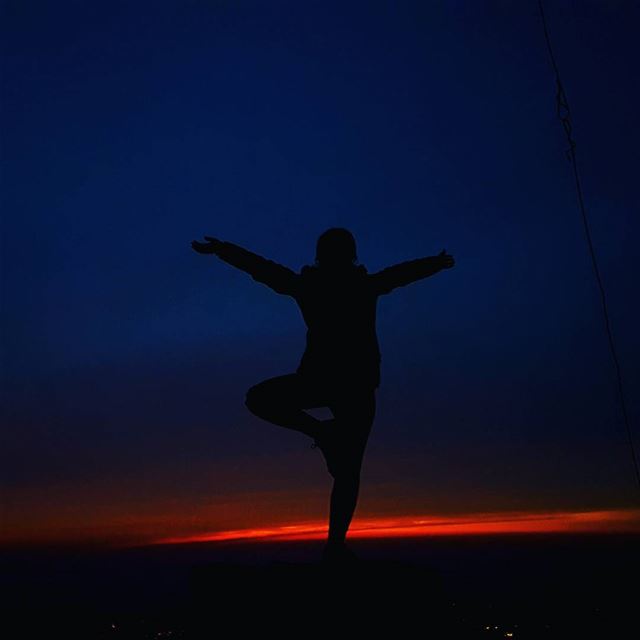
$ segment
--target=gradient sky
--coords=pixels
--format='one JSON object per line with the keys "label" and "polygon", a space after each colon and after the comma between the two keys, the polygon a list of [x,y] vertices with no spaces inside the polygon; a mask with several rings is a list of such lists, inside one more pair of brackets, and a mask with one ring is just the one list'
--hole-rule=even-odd
{"label": "gradient sky", "polygon": [[[261,421],[243,406],[246,389],[265,378],[295,371],[304,348],[305,327],[296,304],[212,256],[197,255],[189,244],[205,234],[231,241],[297,270],[313,261],[317,236],[329,226],[346,226],[356,237],[359,259],[370,271],[447,249],[457,266],[379,299],[377,316],[382,366],[377,412],[363,468],[358,516],[624,508],[638,500],[600,303],[555,106],[555,86],[536,2],[299,2],[294,1],[70,2],[2,2],[2,197],[1,274],[3,539],[124,535],[141,529],[166,535],[327,517],[330,482],[320,453],[305,436]],[[637,251],[640,87],[637,2],[545,2],[550,31],[570,105],[587,210],[607,296],[632,422],[638,440],[640,356]]]}

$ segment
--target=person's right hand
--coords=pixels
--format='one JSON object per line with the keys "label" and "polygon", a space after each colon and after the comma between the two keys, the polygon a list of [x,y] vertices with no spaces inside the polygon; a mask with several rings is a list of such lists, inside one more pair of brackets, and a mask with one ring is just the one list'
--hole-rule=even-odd
{"label": "person's right hand", "polygon": [[446,253],[446,250],[443,249],[441,253],[437,256],[440,260],[440,264],[442,268],[449,268],[454,267],[455,261],[452,255]]}
{"label": "person's right hand", "polygon": [[192,248],[197,252],[203,254],[215,254],[219,246],[222,242],[215,238],[207,236],[203,237],[209,242],[205,243],[199,242],[195,240],[191,243]]}

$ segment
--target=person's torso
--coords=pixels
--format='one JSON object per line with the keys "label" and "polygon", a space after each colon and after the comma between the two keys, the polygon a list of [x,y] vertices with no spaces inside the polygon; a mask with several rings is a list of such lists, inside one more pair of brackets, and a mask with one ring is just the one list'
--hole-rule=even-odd
{"label": "person's torso", "polygon": [[376,333],[376,316],[377,296],[372,292],[366,268],[360,264],[340,273],[324,272],[321,268],[306,266],[302,271],[302,288],[296,299],[307,327],[306,348],[298,370],[306,372],[325,374],[346,378],[354,376],[367,380],[377,386],[379,379],[380,350]]}

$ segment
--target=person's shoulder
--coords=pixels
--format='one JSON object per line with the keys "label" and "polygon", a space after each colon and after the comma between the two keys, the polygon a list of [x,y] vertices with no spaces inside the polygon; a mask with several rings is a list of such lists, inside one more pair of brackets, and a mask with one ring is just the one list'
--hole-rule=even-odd
{"label": "person's shoulder", "polygon": [[[301,277],[307,279],[322,278],[327,276],[319,266],[315,265],[305,265],[301,268],[300,273]],[[349,270],[342,272],[342,277],[359,277],[364,279],[369,276],[367,268],[365,265],[357,264],[359,265],[353,265]],[[330,278],[333,274],[329,273]]]}

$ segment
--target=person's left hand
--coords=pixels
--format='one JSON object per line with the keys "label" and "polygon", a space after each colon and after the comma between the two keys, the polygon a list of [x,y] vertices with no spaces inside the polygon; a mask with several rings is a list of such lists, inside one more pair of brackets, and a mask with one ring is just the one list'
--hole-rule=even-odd
{"label": "person's left hand", "polygon": [[443,249],[441,253],[437,257],[439,258],[440,262],[442,268],[449,268],[454,267],[455,261],[452,255],[446,253],[446,250]]}

